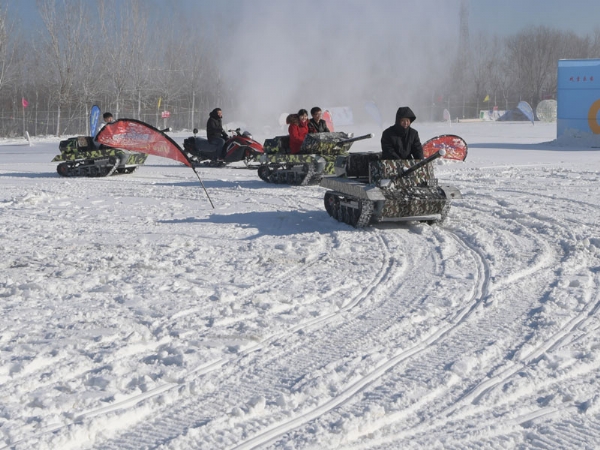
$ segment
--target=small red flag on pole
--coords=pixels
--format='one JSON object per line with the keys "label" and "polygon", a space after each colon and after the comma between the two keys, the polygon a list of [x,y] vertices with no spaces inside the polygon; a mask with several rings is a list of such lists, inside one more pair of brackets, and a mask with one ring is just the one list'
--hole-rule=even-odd
{"label": "small red flag on pole", "polygon": [[23,97],[22,100],[22,104],[23,108],[26,108],[29,104],[27,100]]}

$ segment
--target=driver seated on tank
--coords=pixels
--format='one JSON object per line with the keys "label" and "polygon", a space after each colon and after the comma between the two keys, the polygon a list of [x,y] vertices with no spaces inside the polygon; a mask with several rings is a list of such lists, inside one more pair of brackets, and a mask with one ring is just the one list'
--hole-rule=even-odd
{"label": "driver seated on tank", "polygon": [[397,109],[395,124],[383,131],[381,139],[382,157],[383,160],[392,160],[423,159],[424,157],[423,148],[417,130],[411,127],[412,122],[416,121],[416,116],[409,107],[405,106]]}
{"label": "driver seated on tank", "polygon": [[103,146],[96,139],[99,133],[106,125],[106,124],[114,122],[114,118],[111,112],[105,112],[103,115],[103,122],[100,126],[98,130],[98,131],[94,137],[93,141],[95,148],[99,149]]}

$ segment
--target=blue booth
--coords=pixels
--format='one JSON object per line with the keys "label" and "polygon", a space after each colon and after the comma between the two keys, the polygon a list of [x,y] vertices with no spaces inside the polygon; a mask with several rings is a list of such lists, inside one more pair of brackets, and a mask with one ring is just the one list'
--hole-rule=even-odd
{"label": "blue booth", "polygon": [[600,59],[585,59],[583,60],[559,60],[558,65],[557,100],[557,138],[565,134],[565,131],[571,129],[593,134],[600,136]]}

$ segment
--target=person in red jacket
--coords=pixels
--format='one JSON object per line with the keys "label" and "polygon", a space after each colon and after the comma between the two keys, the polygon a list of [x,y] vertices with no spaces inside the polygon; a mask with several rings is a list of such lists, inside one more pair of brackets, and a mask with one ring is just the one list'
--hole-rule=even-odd
{"label": "person in red jacket", "polygon": [[305,137],[308,133],[308,112],[304,109],[300,109],[297,114],[288,116],[290,123],[288,130],[290,138],[290,150],[291,154],[296,154],[300,153],[301,146]]}

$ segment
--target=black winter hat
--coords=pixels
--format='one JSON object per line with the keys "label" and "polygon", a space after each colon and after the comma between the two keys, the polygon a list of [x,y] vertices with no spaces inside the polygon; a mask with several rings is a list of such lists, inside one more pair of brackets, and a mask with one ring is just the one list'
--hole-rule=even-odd
{"label": "black winter hat", "polygon": [[397,110],[396,117],[396,123],[403,118],[409,118],[411,123],[415,121],[416,117],[412,110],[411,111],[410,107],[404,106],[405,107],[401,107]]}

